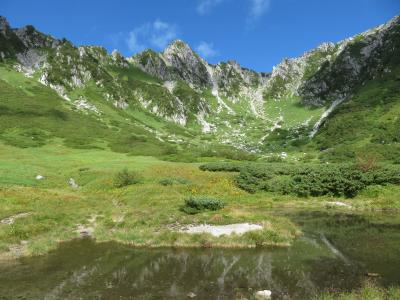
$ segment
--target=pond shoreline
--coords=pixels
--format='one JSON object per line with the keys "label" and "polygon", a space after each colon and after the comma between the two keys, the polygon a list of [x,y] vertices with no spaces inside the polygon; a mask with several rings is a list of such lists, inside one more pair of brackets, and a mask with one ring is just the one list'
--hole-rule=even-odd
{"label": "pond shoreline", "polygon": [[[83,239],[89,239],[98,244],[114,242],[119,244],[128,246],[133,249],[263,249],[284,248],[291,247],[293,243],[297,239],[303,235],[301,225],[295,224],[296,232],[288,242],[278,242],[268,241],[261,245],[239,242],[232,241],[231,237],[236,238],[242,236],[242,234],[222,235],[223,241],[221,241],[221,237],[217,236],[213,236],[209,233],[196,233],[195,235],[200,237],[209,238],[208,242],[183,243],[175,242],[166,242],[162,243],[158,242],[153,243],[144,241],[140,243],[111,237],[98,239],[94,231],[89,235],[76,235],[64,240],[59,240],[53,241],[53,245],[41,253],[34,253],[26,251],[27,241],[23,241],[19,244],[10,245],[11,251],[4,251],[0,252],[0,262],[16,260],[22,258],[40,256],[44,256],[58,249],[62,244]],[[273,215],[288,218],[290,219],[289,215],[296,213],[303,213],[311,215],[316,214],[340,214],[350,216],[359,216],[367,215],[371,213],[385,214],[394,214],[400,211],[397,209],[381,208],[372,209],[359,209],[344,207],[331,208],[321,209],[321,207],[317,207],[309,209],[291,207],[284,209],[280,208],[270,211]],[[172,229],[168,232],[178,234],[191,235],[180,230]],[[191,223],[187,225],[182,225],[182,228],[193,226]],[[161,233],[157,230],[153,236],[157,236]]]}
{"label": "pond shoreline", "polygon": [[[400,239],[400,217],[394,218],[392,214],[351,214],[342,210],[326,211],[283,211],[279,212],[284,214],[302,229],[303,234],[294,239],[291,247],[265,247],[241,248],[223,247],[191,247],[187,244],[170,247],[166,245],[137,245],[115,241],[100,241],[90,237],[77,238],[57,244],[57,248],[44,255],[0,262],[0,280],[6,284],[8,290],[0,291],[4,295],[11,293],[36,299],[51,295],[61,298],[95,294],[110,298],[110,293],[122,296],[126,293],[147,299],[152,297],[182,299],[194,294],[200,299],[213,299],[218,297],[222,299],[252,299],[258,290],[272,290],[273,299],[322,299],[357,299],[366,292],[383,296],[375,299],[388,299],[399,294],[400,289],[388,288],[393,285],[400,285],[398,274],[400,251],[397,246]],[[46,270],[46,277],[37,276],[42,270]],[[161,280],[163,285],[153,285]],[[376,247],[367,247],[375,242]],[[38,284],[43,288],[35,289]],[[351,290],[351,294],[343,294]],[[30,292],[35,294],[24,294]]]}

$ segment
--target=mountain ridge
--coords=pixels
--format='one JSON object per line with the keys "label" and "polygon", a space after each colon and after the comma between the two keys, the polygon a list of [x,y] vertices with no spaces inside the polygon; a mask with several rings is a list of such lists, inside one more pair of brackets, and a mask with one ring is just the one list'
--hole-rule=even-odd
{"label": "mountain ridge", "polygon": [[216,142],[252,152],[263,152],[271,148],[278,136],[285,136],[280,145],[284,145],[290,140],[297,140],[315,136],[334,110],[353,95],[359,87],[396,69],[400,64],[395,54],[399,52],[400,17],[396,16],[387,23],[337,43],[324,43],[299,57],[285,59],[269,73],[258,72],[242,67],[235,61],[230,61],[210,64],[202,58],[182,40],[172,41],[161,53],[148,49],[129,57],[124,57],[117,51],[108,54],[105,48],[98,46],[76,46],[64,39],[57,39],[39,32],[31,25],[16,29],[12,29],[4,17],[0,17],[0,60],[27,76],[35,79],[54,90],[73,106],[96,116],[105,115],[99,107],[109,103],[115,108],[127,112],[139,110],[187,128],[200,135],[209,134]]}

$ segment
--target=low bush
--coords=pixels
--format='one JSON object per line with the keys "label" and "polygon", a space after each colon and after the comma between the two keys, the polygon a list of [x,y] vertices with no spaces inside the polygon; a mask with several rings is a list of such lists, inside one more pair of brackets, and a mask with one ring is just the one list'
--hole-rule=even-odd
{"label": "low bush", "polygon": [[240,172],[241,168],[244,167],[244,164],[237,163],[223,162],[216,162],[214,163],[210,163],[204,164],[199,167],[200,170],[204,171],[219,172],[223,171],[224,172]]}
{"label": "low bush", "polygon": [[181,208],[182,211],[188,214],[194,214],[199,213],[203,211],[208,210],[214,211],[222,209],[225,205],[224,202],[218,199],[207,197],[196,197],[192,196],[190,197],[185,199],[185,204]]}
{"label": "low bush", "polygon": [[204,165],[200,167],[202,170],[217,171],[227,171],[231,170],[241,172],[235,179],[237,186],[251,193],[261,190],[283,194],[293,194],[301,197],[330,195],[333,196],[354,197],[362,190],[369,186],[374,185],[400,184],[400,167],[397,165],[379,165],[368,161],[364,164],[360,165],[360,163],[354,164],[300,164],[294,165],[281,163],[269,164],[255,164],[235,165],[227,163],[211,164]]}
{"label": "low bush", "polygon": [[272,163],[276,162],[274,163],[282,162],[284,161],[283,157],[282,157],[279,155],[273,155],[266,158],[267,163],[268,162]]}
{"label": "low bush", "polygon": [[129,170],[125,168],[119,172],[114,176],[113,183],[114,187],[120,188],[123,187],[138,183],[140,179],[138,174],[136,172],[130,171]]}
{"label": "low bush", "polygon": [[184,178],[177,177],[175,178],[164,178],[159,181],[159,185],[160,184],[164,186],[170,186],[176,184],[189,184],[190,182],[190,181]]}

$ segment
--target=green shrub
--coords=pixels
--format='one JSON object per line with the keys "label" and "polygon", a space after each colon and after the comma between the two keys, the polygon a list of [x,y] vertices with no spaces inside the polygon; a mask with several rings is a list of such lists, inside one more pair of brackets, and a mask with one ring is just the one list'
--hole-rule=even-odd
{"label": "green shrub", "polygon": [[288,188],[286,186],[282,186],[283,180],[279,186],[274,186],[271,180],[276,181],[280,181],[280,176],[291,176],[295,174],[299,167],[295,165],[286,164],[282,163],[277,164],[256,164],[252,165],[250,164],[242,168],[240,173],[235,179],[236,185],[252,194],[258,190],[275,191],[284,191]]}
{"label": "green shrub", "polygon": [[136,172],[130,171],[126,168],[121,171],[117,173],[114,177],[113,182],[114,187],[120,188],[123,187],[138,183],[139,181],[139,176]]}
{"label": "green shrub", "polygon": [[182,211],[188,214],[195,214],[203,211],[208,210],[214,211],[222,209],[225,205],[224,202],[218,199],[207,197],[201,196],[203,197],[196,197],[192,196],[190,197],[185,199],[185,204],[181,208]]}
{"label": "green shrub", "polygon": [[397,165],[379,165],[368,162],[360,167],[359,163],[354,165],[350,164],[302,164],[268,163],[264,164],[258,163],[249,163],[240,165],[228,164],[230,163],[207,164],[200,167],[201,170],[218,171],[240,171],[239,175],[235,179],[236,185],[242,189],[251,193],[259,191],[264,191],[285,194],[293,194],[301,197],[330,195],[333,196],[354,197],[361,191],[369,186],[374,185],[400,184],[400,167]]}
{"label": "green shrub", "polygon": [[160,184],[164,186],[170,186],[174,184],[189,184],[190,182],[189,180],[182,178],[179,177],[175,178],[164,178],[159,181],[159,185]]}
{"label": "green shrub", "polygon": [[165,179],[161,179],[159,182],[159,184],[163,185],[164,186],[169,186],[174,184],[174,180],[171,178],[163,178]]}
{"label": "green shrub", "polygon": [[283,162],[284,160],[281,156],[277,155],[273,155],[268,157],[267,156],[266,161],[271,163],[278,162]]}
{"label": "green shrub", "polygon": [[213,146],[208,146],[200,151],[199,156],[202,157],[218,157],[239,161],[253,161],[257,159],[257,155],[245,151],[234,148],[232,146],[222,145],[211,145]]}
{"label": "green shrub", "polygon": [[204,164],[199,167],[200,170],[205,171],[218,172],[216,171],[233,172],[240,172],[241,168],[245,165],[244,164],[225,162],[216,162],[214,163],[210,163]]}

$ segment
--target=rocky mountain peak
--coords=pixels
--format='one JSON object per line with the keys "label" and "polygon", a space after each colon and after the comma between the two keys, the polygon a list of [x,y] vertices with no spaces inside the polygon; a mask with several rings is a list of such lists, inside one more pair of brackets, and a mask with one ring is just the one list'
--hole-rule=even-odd
{"label": "rocky mountain peak", "polygon": [[181,40],[176,40],[169,44],[168,47],[163,51],[162,55],[168,64],[174,65],[175,64],[177,59],[181,60],[182,62],[189,63],[197,63],[201,62],[204,63],[202,59],[191,49],[189,45]]}
{"label": "rocky mountain peak", "polygon": [[173,68],[180,78],[185,80],[192,84],[203,86],[211,85],[211,80],[208,72],[206,67],[208,64],[198,55],[190,48],[190,46],[181,40],[175,40],[164,50],[162,54],[162,58],[166,64],[168,66]]}
{"label": "rocky mountain peak", "polygon": [[6,18],[2,16],[0,16],[0,32],[6,33],[4,32],[10,28],[10,26]]}
{"label": "rocky mountain peak", "polygon": [[168,51],[170,49],[184,49],[191,50],[190,46],[185,42],[183,40],[177,39],[173,41],[167,46],[167,48],[163,51]]}
{"label": "rocky mountain peak", "polygon": [[31,48],[52,47],[56,47],[61,42],[49,35],[44,34],[36,30],[34,26],[30,25],[28,25],[21,28],[15,29],[13,29],[14,32],[22,42],[27,48]]}
{"label": "rocky mountain peak", "polygon": [[338,43],[338,49],[334,56],[337,57],[328,64],[323,64],[307,81],[303,82],[299,90],[301,96],[304,103],[315,105],[326,105],[326,103],[335,103],[338,101],[344,101],[354,90],[358,86],[362,85],[386,72],[390,72],[393,67],[397,66],[400,62],[398,54],[400,50],[400,18],[397,16],[387,23],[362,33]]}
{"label": "rocky mountain peak", "polygon": [[113,56],[113,59],[117,60],[115,59],[122,59],[123,57],[120,52],[116,49],[114,49],[111,54],[112,58]]}

